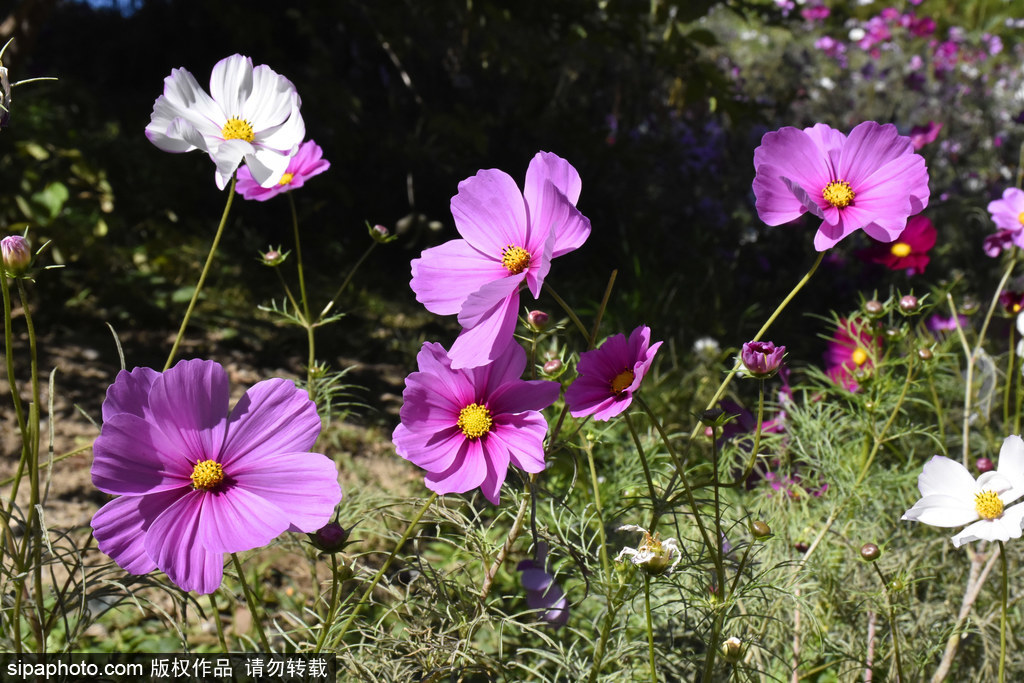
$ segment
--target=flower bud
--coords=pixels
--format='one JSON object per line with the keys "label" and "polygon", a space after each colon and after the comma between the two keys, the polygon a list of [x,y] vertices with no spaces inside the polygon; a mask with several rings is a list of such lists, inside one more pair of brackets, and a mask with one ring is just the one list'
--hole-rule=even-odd
{"label": "flower bud", "polygon": [[0,240],[0,253],[2,253],[2,261],[4,269],[8,275],[16,277],[25,273],[31,264],[32,256],[28,242],[24,237],[17,235],[11,235]]}
{"label": "flower bud", "polygon": [[547,328],[550,323],[550,316],[545,312],[538,310],[533,310],[528,313],[527,320],[528,323],[533,330],[539,332]]}
{"label": "flower bud", "polygon": [[290,252],[282,252],[280,247],[276,248],[269,247],[267,251],[260,253],[260,260],[265,266],[274,267],[278,266],[286,260]]}
{"label": "flower bud", "polygon": [[719,649],[722,656],[727,662],[732,663],[738,662],[742,656],[743,644],[739,638],[731,637],[721,643]]}
{"label": "flower bud", "polygon": [[885,305],[875,299],[864,302],[863,309],[869,317],[876,318],[884,314],[885,310]]}
{"label": "flower bud", "polygon": [[378,224],[371,226],[367,222],[368,231],[369,235],[375,242],[385,244],[395,240],[399,236],[395,235],[391,235],[390,231],[385,226]]}
{"label": "flower bud", "polygon": [[312,544],[318,549],[326,553],[336,553],[342,550],[347,543],[350,532],[336,522],[330,522],[318,530],[314,533],[308,535]]}
{"label": "flower bud", "polygon": [[752,535],[757,539],[764,539],[770,537],[772,532],[768,524],[760,520],[750,523],[750,530]]}
{"label": "flower bud", "polygon": [[719,427],[724,423],[725,413],[722,409],[717,407],[703,411],[700,419],[703,424],[708,427]]}
{"label": "flower bud", "polygon": [[916,311],[919,307],[919,302],[918,298],[912,295],[906,295],[900,298],[899,305],[901,311],[908,313]]}
{"label": "flower bud", "polygon": [[970,315],[976,312],[980,306],[978,300],[972,297],[967,297],[960,303],[960,312],[965,315]]}
{"label": "flower bud", "polygon": [[988,458],[982,457],[976,459],[975,464],[980,474],[981,473],[985,473],[991,471],[995,469],[993,462]]}
{"label": "flower bud", "polygon": [[860,550],[860,555],[865,561],[872,562],[876,560],[880,557],[881,551],[877,545],[872,543],[865,543]]}
{"label": "flower bud", "polygon": [[928,348],[920,348],[917,352],[919,359],[923,361],[929,361],[933,359],[933,352]]}
{"label": "flower bud", "polygon": [[785,351],[785,346],[776,347],[773,342],[750,341],[743,344],[740,358],[747,372],[753,377],[761,379],[770,377],[777,372],[782,362]]}
{"label": "flower bud", "polygon": [[543,368],[543,372],[548,375],[553,375],[557,373],[562,369],[563,365],[562,361],[558,359],[553,359],[544,363]]}

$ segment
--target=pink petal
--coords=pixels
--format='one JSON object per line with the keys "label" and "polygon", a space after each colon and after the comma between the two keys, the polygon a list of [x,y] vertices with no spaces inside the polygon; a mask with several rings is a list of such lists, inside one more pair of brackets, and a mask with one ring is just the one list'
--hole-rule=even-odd
{"label": "pink petal", "polygon": [[550,181],[575,206],[580,196],[582,184],[579,174],[571,164],[554,153],[541,151],[537,153],[531,161],[526,174],[523,196],[527,198],[528,203],[531,196],[535,197],[539,189],[546,181]]}
{"label": "pink petal", "polygon": [[428,472],[425,476],[425,484],[427,488],[440,494],[455,493],[464,493],[472,490],[481,485],[487,474],[486,456],[480,439],[466,441],[466,448],[460,452],[459,456],[449,468],[442,472]]}
{"label": "pink petal", "polygon": [[547,433],[548,426],[544,417],[535,411],[518,415],[504,416],[501,422],[495,425],[491,432],[487,435],[489,452],[493,453],[501,451],[507,454],[506,466],[509,461],[521,470],[530,473],[542,472],[546,467],[543,441]]}
{"label": "pink petal", "polygon": [[174,451],[176,444],[168,444],[163,434],[150,421],[129,413],[117,413],[105,422],[93,446],[94,456],[91,472],[94,485],[103,492],[115,495],[138,495],[191,486],[192,465],[185,458]]}
{"label": "pink petal", "polygon": [[188,488],[142,496],[123,496],[109,502],[96,512],[91,523],[98,548],[110,557],[122,568],[132,574],[141,575],[157,569],[156,562],[145,552],[145,533],[160,513],[183,495],[189,493]]}
{"label": "pink petal", "polygon": [[459,233],[470,245],[483,253],[500,260],[503,249],[508,245],[524,247],[531,241],[525,203],[522,194],[513,179],[505,172],[495,169],[485,169],[460,183],[457,194],[451,199],[451,210]]}
{"label": "pink petal", "polygon": [[559,382],[543,380],[529,380],[509,383],[489,394],[488,402],[494,412],[499,413],[518,413],[526,411],[540,411],[550,406],[558,399],[561,386]]}
{"label": "pink petal", "polygon": [[159,428],[170,450],[193,463],[206,459],[217,459],[223,442],[228,412],[229,391],[227,374],[222,366],[212,361],[194,360],[183,360],[156,379],[150,392],[150,407],[154,422]]}
{"label": "pink petal", "polygon": [[518,286],[522,282],[523,273],[490,283],[468,297],[458,318],[465,329],[453,344],[448,354],[453,369],[476,367],[492,361],[500,355],[511,341],[517,321],[519,302]]}
{"label": "pink petal", "polygon": [[463,451],[468,448],[468,440],[459,428],[451,425],[435,431],[424,425],[409,425],[404,423],[398,425],[393,433],[393,441],[398,455],[423,469],[433,472],[442,472],[450,468]]}
{"label": "pink petal", "polygon": [[225,441],[221,449],[219,462],[230,471],[244,459],[247,467],[250,460],[271,457],[283,452],[303,452],[311,449],[320,433],[321,423],[316,406],[309,398],[306,392],[298,388],[292,381],[279,378],[261,381],[249,389],[232,410],[228,418]]}
{"label": "pink petal", "polygon": [[881,125],[872,121],[866,121],[855,127],[850,133],[842,149],[838,170],[838,179],[844,180],[852,185],[856,192],[862,183],[880,168],[897,159],[918,157],[923,166],[923,158],[913,153],[913,147],[908,137],[900,136],[895,126],[891,124]]}
{"label": "pink petal", "polygon": [[314,532],[328,522],[343,495],[338,480],[338,470],[334,461],[319,453],[283,453],[271,458],[264,458],[251,465],[246,463],[245,469],[232,473],[238,485],[229,494],[241,489],[256,496],[252,502],[247,501],[255,510],[259,510],[259,499],[282,511],[285,519],[290,526],[305,532]]}
{"label": "pink petal", "polygon": [[223,554],[209,551],[199,542],[204,521],[204,504],[210,495],[206,493],[193,491],[179,499],[171,505],[155,520],[146,536],[145,547],[147,553],[174,584],[183,590],[206,594],[211,593],[219,587],[223,576]]}
{"label": "pink petal", "polygon": [[493,399],[492,395],[505,385],[511,384],[520,379],[526,367],[527,360],[526,351],[517,343],[511,341],[494,360],[486,365],[470,369],[468,373],[473,386],[478,388],[479,395],[487,397],[489,401]]}
{"label": "pink petal", "polygon": [[465,300],[471,293],[479,291],[487,283],[508,277],[509,271],[502,265],[500,249],[495,255],[487,255],[475,249],[466,240],[453,240],[441,245],[424,250],[419,258],[411,260],[412,275],[411,286],[416,295],[416,299],[430,311],[438,315],[453,315],[459,313]]}
{"label": "pink petal", "polygon": [[104,422],[117,413],[129,413],[142,417],[148,405],[148,395],[153,382],[160,374],[151,368],[137,367],[130,372],[123,370],[119,372],[114,382],[108,387],[105,400],[102,406],[102,417]]}
{"label": "pink petal", "polygon": [[529,184],[530,177],[528,172],[528,181],[524,196],[528,207],[533,235],[536,241],[539,232],[542,237],[550,229],[554,230],[555,238],[551,258],[557,257],[574,250],[581,246],[589,236],[591,227],[589,220],[582,215],[575,206],[575,202],[565,195],[554,181],[546,180],[533,186]]}
{"label": "pink petal", "polygon": [[500,501],[500,489],[507,476],[509,461],[509,453],[507,449],[501,446],[495,447],[490,433],[482,444],[485,452],[486,475],[480,485],[481,491],[485,497],[494,505],[498,505]]}
{"label": "pink petal", "polygon": [[[253,491],[233,477],[237,481],[226,490],[207,494],[203,506],[202,522],[198,530],[197,542],[212,553],[240,552],[264,546],[287,529],[289,522],[284,512],[270,501]],[[286,473],[278,471],[276,482],[276,487],[295,486],[296,482],[295,472]]]}

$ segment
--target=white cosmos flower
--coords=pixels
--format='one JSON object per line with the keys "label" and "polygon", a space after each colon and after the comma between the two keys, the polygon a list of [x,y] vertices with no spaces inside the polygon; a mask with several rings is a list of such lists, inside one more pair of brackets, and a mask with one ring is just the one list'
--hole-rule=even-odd
{"label": "white cosmos flower", "polygon": [[150,123],[146,128],[146,137],[161,150],[178,153],[199,149],[207,152],[216,165],[217,188],[224,188],[243,159],[257,182],[266,188],[279,182],[287,167],[289,160],[305,137],[305,126],[299,111],[301,101],[292,83],[265,65],[253,66],[251,58],[236,54],[219,61],[212,69],[209,95],[202,89],[190,72],[182,68],[174,69],[165,80],[164,92],[155,102]]}
{"label": "white cosmos flower", "polygon": [[922,522],[933,526],[946,527],[968,526],[951,539],[955,547],[974,540],[1002,541],[1021,537],[1024,520],[1024,504],[1006,506],[1024,495],[1024,441],[1017,434],[1005,438],[1000,451],[997,469],[981,474],[976,481],[963,464],[937,454],[926,463],[917,481],[922,498],[903,515],[902,519]]}
{"label": "white cosmos flower", "polygon": [[649,574],[656,575],[672,571],[681,560],[681,552],[676,540],[672,538],[661,540],[657,533],[652,534],[642,527],[635,525],[619,526],[618,531],[631,531],[643,533],[643,540],[637,548],[624,547],[614,561],[622,562],[625,557],[629,557],[633,565],[639,567]]}

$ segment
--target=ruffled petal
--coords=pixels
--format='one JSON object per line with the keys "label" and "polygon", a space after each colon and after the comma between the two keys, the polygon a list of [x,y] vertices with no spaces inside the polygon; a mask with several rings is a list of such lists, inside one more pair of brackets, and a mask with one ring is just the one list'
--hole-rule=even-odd
{"label": "ruffled petal", "polygon": [[253,64],[251,58],[235,54],[217,62],[212,69],[210,85],[210,92],[212,97],[221,107],[228,118],[235,117],[244,118],[243,104],[248,98],[253,89]]}
{"label": "ruffled petal", "polygon": [[143,496],[123,496],[109,502],[96,512],[91,523],[98,548],[110,557],[123,569],[134,575],[145,574],[156,569],[157,565],[145,550],[145,534],[159,514],[181,497],[190,492],[187,488]]}
{"label": "ruffled petal", "polygon": [[523,414],[504,416],[487,436],[489,452],[503,452],[507,454],[506,463],[510,462],[523,471],[530,473],[542,472],[546,467],[543,442],[546,435],[548,426],[546,421],[540,413],[530,411]]}
{"label": "ruffled petal", "polygon": [[229,396],[228,375],[217,362],[198,360],[182,360],[154,381],[150,394],[150,408],[153,414],[153,420],[174,452],[194,463],[200,460],[219,458],[227,421]]}
{"label": "ruffled petal", "polygon": [[129,413],[142,418],[147,411],[149,402],[148,397],[151,386],[160,373],[150,368],[142,367],[136,367],[132,371],[120,370],[114,382],[108,387],[105,400],[102,406],[102,418],[104,423],[116,413]]}
{"label": "ruffled petal", "polygon": [[939,494],[962,497],[973,505],[973,497],[980,490],[975,480],[968,470],[960,463],[944,456],[935,455],[924,466],[918,478],[918,487],[922,496],[927,496]]}
{"label": "ruffled petal", "polygon": [[93,483],[101,491],[114,495],[141,495],[183,487],[191,486],[192,466],[186,458],[175,450],[180,445],[176,442],[169,442],[152,421],[130,413],[117,413],[105,422],[93,446],[94,457],[91,472]]}
{"label": "ruffled petal", "polygon": [[508,270],[502,266],[500,252],[493,258],[473,248],[466,240],[452,240],[441,245],[424,250],[419,258],[411,260],[412,277],[411,286],[416,295],[416,299],[431,312],[440,315],[453,315],[459,313],[465,300],[471,293],[479,291],[485,284],[508,277]]}
{"label": "ruffled petal", "polygon": [[506,349],[512,338],[517,321],[519,302],[518,286],[522,282],[523,273],[489,283],[467,298],[458,317],[459,323],[465,328],[453,344],[448,354],[453,369],[476,367],[493,361]]}
{"label": "ruffled petal", "polygon": [[183,590],[206,594],[211,593],[219,587],[223,577],[223,553],[209,551],[199,540],[205,520],[204,505],[210,494],[194,491],[174,502],[155,520],[146,536],[145,547],[147,553],[174,584]]}
{"label": "ruffled petal", "polygon": [[425,476],[425,484],[427,488],[439,494],[456,493],[464,493],[472,490],[480,486],[487,474],[486,458],[480,439],[466,441],[466,447],[460,450],[459,455],[450,467],[442,472],[428,472]]}
{"label": "ruffled petal", "polygon": [[500,261],[503,249],[508,245],[524,247],[531,241],[525,203],[522,194],[513,179],[505,172],[495,169],[485,169],[460,183],[457,194],[451,199],[451,210],[459,233],[472,247]]}
{"label": "ruffled petal", "polygon": [[[264,546],[288,529],[289,522],[284,512],[270,501],[254,492],[237,480],[226,490],[205,494],[202,522],[198,529],[197,542],[208,551],[216,553],[239,552]],[[285,478],[278,471],[277,487],[294,486],[295,472]]]}
{"label": "ruffled petal", "polygon": [[509,461],[509,451],[501,444],[496,443],[491,433],[486,436],[482,445],[485,455],[486,474],[480,485],[481,491],[486,499],[494,505],[498,505],[500,501],[500,489],[507,476]]}
{"label": "ruffled petal", "polygon": [[1006,513],[1001,518],[992,520],[982,519],[968,526],[952,538],[952,542],[955,547],[959,547],[965,543],[976,540],[997,541],[1007,541],[1012,538],[1020,538],[1022,534],[1021,523],[1023,511],[1015,511],[1009,518]]}
{"label": "ruffled petal", "polygon": [[311,448],[320,434],[321,422],[316,406],[305,391],[301,390],[290,380],[278,378],[262,381],[251,387],[233,408],[228,418],[226,434],[219,462],[237,478],[240,467],[250,467],[253,462],[274,457],[281,453],[305,452]]}

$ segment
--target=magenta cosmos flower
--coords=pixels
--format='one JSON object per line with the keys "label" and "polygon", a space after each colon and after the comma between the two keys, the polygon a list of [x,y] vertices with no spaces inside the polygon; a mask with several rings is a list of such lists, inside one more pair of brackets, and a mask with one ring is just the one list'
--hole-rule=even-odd
{"label": "magenta cosmos flower", "polygon": [[825,354],[826,373],[832,381],[851,391],[856,391],[860,388],[856,377],[862,376],[869,372],[873,366],[879,343],[863,322],[843,319],[839,325],[827,347]]}
{"label": "magenta cosmos flower", "polygon": [[208,594],[221,584],[224,554],[264,546],[285,531],[315,532],[328,522],[341,495],[336,465],[324,455],[308,452],[319,435],[320,421],[314,403],[290,381],[276,378],[252,386],[229,412],[228,373],[213,361],[187,360],[162,373],[144,367],[120,372],[106,393],[101,433],[94,443],[93,482],[100,491],[119,496],[105,505],[93,516],[92,527],[100,549],[131,574],[144,574],[159,568],[182,590]]}
{"label": "magenta cosmos flower", "polygon": [[883,265],[892,270],[905,270],[908,276],[923,273],[930,260],[929,251],[936,243],[937,231],[929,218],[919,215],[910,218],[907,222],[907,226],[897,239],[889,243],[877,243],[860,252],[859,256],[865,260]]}
{"label": "magenta cosmos flower", "polygon": [[397,454],[426,471],[425,485],[436,493],[464,493],[480,487],[485,497],[496,506],[510,463],[530,474],[545,470],[543,442],[548,424],[539,411],[551,405],[558,398],[560,387],[558,382],[540,380],[526,381],[520,379],[526,365],[526,352],[518,345],[510,342],[494,361],[486,366],[454,370],[449,355],[439,343],[425,343],[417,357],[419,371],[407,376],[400,416],[401,422],[394,431],[393,438]]}
{"label": "magenta cosmos flower", "polygon": [[1024,248],[1024,191],[1014,187],[1009,187],[1003,193],[1002,198],[989,203],[987,209],[996,225],[1000,230],[995,234],[1007,236],[1016,246]]}
{"label": "magenta cosmos flower", "polygon": [[785,346],[775,346],[773,342],[753,341],[742,344],[740,358],[746,372],[753,377],[764,379],[770,377],[776,373],[781,365],[786,350]]}
{"label": "magenta cosmos flower", "polygon": [[815,249],[823,252],[858,229],[863,229],[871,238],[890,243],[904,231],[908,217],[924,209],[929,201],[928,175],[924,159],[914,152],[910,139],[899,135],[894,125],[865,122],[855,127],[848,136],[822,123],[802,130],[790,127],[767,133],[753,155],[756,174],[753,184],[758,215],[766,224],[774,226],[790,222],[808,211],[822,220],[814,239]]}
{"label": "magenta cosmos flower", "polygon": [[579,248],[590,234],[590,222],[575,208],[581,189],[581,178],[570,164],[553,153],[540,152],[531,160],[522,193],[508,174],[496,169],[482,170],[459,184],[458,193],[450,203],[457,230],[462,238],[428,249],[411,262],[411,286],[419,302],[436,315],[456,315],[464,329],[450,350],[453,368],[477,367],[497,358],[512,338],[517,319],[520,287],[525,283],[535,298],[539,295],[552,259]]}
{"label": "magenta cosmos flower", "polygon": [[268,187],[263,187],[253,178],[252,173],[246,165],[238,169],[236,191],[248,200],[265,201],[277,195],[303,186],[306,180],[328,170],[330,163],[322,158],[322,149],[311,139],[300,145],[295,155],[290,158],[286,171],[277,183]]}
{"label": "magenta cosmos flower", "polygon": [[578,377],[568,389],[565,398],[573,418],[593,415],[595,420],[606,421],[626,410],[632,402],[633,393],[638,390],[651,365],[662,342],[650,343],[650,327],[641,326],[632,331],[628,339],[621,333],[608,338],[599,348],[582,353],[577,365]]}
{"label": "magenta cosmos flower", "polygon": [[278,183],[288,167],[289,160],[305,136],[304,122],[299,111],[301,101],[292,83],[265,65],[254,67],[250,58],[236,54],[217,62],[212,71],[209,95],[204,91],[190,72],[182,68],[173,69],[165,81],[164,93],[155,101],[150,123],[146,128],[146,138],[163,151],[178,153],[199,149],[208,153],[216,165],[217,187],[223,190],[243,160],[256,181],[265,187],[271,187]]}

